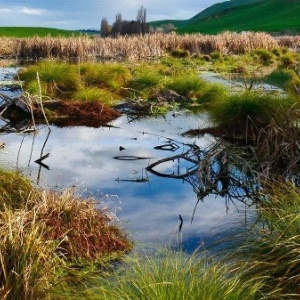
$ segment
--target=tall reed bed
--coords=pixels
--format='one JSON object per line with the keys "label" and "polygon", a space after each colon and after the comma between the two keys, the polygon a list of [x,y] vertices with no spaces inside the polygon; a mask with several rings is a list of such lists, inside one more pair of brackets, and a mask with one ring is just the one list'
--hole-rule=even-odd
{"label": "tall reed bed", "polygon": [[215,51],[225,54],[241,54],[259,48],[263,48],[269,50],[278,47],[278,42],[271,35],[261,32],[245,32],[241,33],[225,32],[217,35],[187,34],[188,35],[165,34],[159,33],[141,36],[120,36],[116,38],[110,37],[105,38],[97,37],[92,38],[87,36],[81,37],[73,37],[69,38],[65,37],[55,38],[50,36],[46,37],[18,38],[12,39],[4,38],[0,38],[1,43],[0,54],[8,54],[7,51],[19,58],[26,59],[51,58],[62,58],[67,59],[74,58],[87,59],[91,58],[96,59],[125,59],[135,61],[150,58],[157,58],[165,55],[166,51],[170,51],[176,49],[183,49],[187,50],[192,54],[206,54]]}
{"label": "tall reed bed", "polygon": [[280,46],[290,48],[297,51],[300,49],[300,35],[285,35],[277,37],[276,38]]}
{"label": "tall reed bed", "polygon": [[14,57],[18,56],[18,45],[17,47],[18,42],[16,38],[5,37],[1,37],[0,40],[1,40],[0,45],[0,57],[9,57],[13,56]]}

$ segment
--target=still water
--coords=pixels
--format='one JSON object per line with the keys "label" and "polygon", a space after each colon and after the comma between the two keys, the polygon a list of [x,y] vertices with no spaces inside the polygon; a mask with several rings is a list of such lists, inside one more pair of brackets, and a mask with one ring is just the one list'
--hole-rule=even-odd
{"label": "still water", "polygon": [[[191,139],[180,135],[187,130],[206,126],[208,121],[205,115],[197,116],[186,113],[178,114],[170,113],[163,117],[147,118],[132,122],[124,115],[111,123],[111,127],[92,128],[84,127],[59,128],[52,126],[50,132],[47,126],[40,127],[36,134],[9,133],[0,135],[0,141],[5,143],[5,148],[0,150],[1,164],[15,168],[27,175],[37,184],[51,188],[62,188],[75,185],[81,193],[88,194],[103,201],[102,205],[108,206],[131,237],[140,245],[151,244],[181,246],[188,251],[193,251],[204,242],[206,247],[213,242],[233,232],[247,229],[252,210],[238,201],[230,201],[225,197],[209,195],[199,202],[192,222],[193,211],[197,202],[196,188],[198,183],[187,180],[157,176],[145,169],[150,163],[185,152],[193,143],[203,149],[215,142],[214,138],[208,135]],[[190,162],[176,159],[157,166],[156,171],[166,174],[183,174],[191,167]],[[43,165],[36,164],[35,160],[49,153],[49,156],[42,161]],[[183,221],[181,232],[179,232],[180,214]],[[159,147],[164,145],[173,147]]]}
{"label": "still water", "polygon": [[[209,194],[199,201],[197,194],[199,182],[195,176],[181,176],[197,166],[189,161],[182,159],[167,159],[191,149],[191,144],[205,150],[216,142],[213,136],[207,135],[195,138],[182,137],[182,133],[190,129],[207,127],[209,122],[206,114],[194,115],[187,112],[171,112],[164,116],[133,120],[124,115],[106,126],[98,128],[84,127],[55,127],[40,126],[36,133],[5,132],[0,134],[0,143],[5,143],[5,147],[0,150],[0,164],[7,168],[18,169],[28,176],[35,183],[42,187],[58,189],[73,186],[77,187],[79,193],[99,199],[100,205],[108,207],[138,247],[146,247],[154,245],[180,247],[190,253],[201,246],[208,248],[225,237],[246,230],[252,225],[255,209],[237,200],[229,199],[226,195],[218,196]],[[147,166],[163,158],[165,163],[157,165],[154,170],[161,174],[172,175],[163,177],[146,170]],[[15,72],[8,69],[3,69],[0,78],[10,80]],[[41,165],[34,161],[46,155]],[[10,93],[9,89],[1,88],[1,92]],[[5,121],[0,121],[0,128],[5,125]]]}

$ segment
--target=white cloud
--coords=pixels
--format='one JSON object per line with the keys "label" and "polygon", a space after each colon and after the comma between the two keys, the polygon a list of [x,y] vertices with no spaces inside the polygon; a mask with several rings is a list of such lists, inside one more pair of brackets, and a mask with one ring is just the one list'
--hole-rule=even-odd
{"label": "white cloud", "polygon": [[190,0],[167,0],[163,1],[159,0],[130,0],[126,1],[116,0],[66,0],[62,1],[56,0],[45,0],[41,1],[33,0],[13,0],[9,1],[0,0],[0,26],[33,26],[56,27],[68,29],[81,29],[100,28],[101,18],[106,17],[111,25],[115,20],[115,15],[120,12],[124,20],[135,20],[139,8],[143,5],[147,12],[147,21],[167,19],[187,19],[191,18],[205,8],[217,2],[222,2],[222,0],[204,0],[200,1]]}
{"label": "white cloud", "polygon": [[6,13],[4,14],[9,13],[13,12],[13,9],[7,8],[0,8],[0,13]]}
{"label": "white cloud", "polygon": [[27,7],[22,7],[20,11],[24,14],[29,15],[41,16],[42,15],[47,11],[43,9],[38,9]]}

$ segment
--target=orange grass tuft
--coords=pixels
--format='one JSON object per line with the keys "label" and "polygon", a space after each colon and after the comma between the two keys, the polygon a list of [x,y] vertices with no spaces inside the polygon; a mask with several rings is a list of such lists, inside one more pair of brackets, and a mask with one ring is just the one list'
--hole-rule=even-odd
{"label": "orange grass tuft", "polygon": [[123,232],[114,223],[114,221],[109,212],[102,209],[95,209],[95,203],[89,199],[85,200],[75,196],[69,189],[60,194],[56,192],[47,192],[41,193],[40,205],[37,215],[38,219],[44,220],[46,227],[50,229],[46,231],[44,236],[45,240],[53,240],[61,241],[58,248],[58,253],[67,259],[71,258],[82,258],[91,259],[100,258],[104,255],[116,252],[126,252],[132,248],[131,243]]}

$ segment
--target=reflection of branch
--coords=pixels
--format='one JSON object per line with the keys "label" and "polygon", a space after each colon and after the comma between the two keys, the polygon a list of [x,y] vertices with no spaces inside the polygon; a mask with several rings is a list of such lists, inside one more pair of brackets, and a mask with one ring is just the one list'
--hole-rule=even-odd
{"label": "reflection of branch", "polygon": [[34,133],[32,143],[30,154],[30,155],[28,163],[28,167],[29,167],[31,160],[33,152],[35,140],[36,135]]}
{"label": "reflection of branch", "polygon": [[[165,162],[172,161],[173,161],[176,159],[182,158],[195,164],[198,164],[198,160],[194,160],[187,155],[191,152],[190,148],[189,150],[181,154],[175,155],[174,156],[161,159],[151,164],[146,167],[146,170],[155,173],[160,174],[160,173],[157,172],[153,170],[154,167]],[[167,177],[170,175],[165,174],[161,174],[161,175],[163,177]],[[186,172],[189,174],[194,173],[192,172]],[[177,178],[182,178],[183,175],[179,175],[181,176]],[[176,178],[175,176],[174,178]],[[167,176],[164,176],[165,175]]]}
{"label": "reflection of branch", "polygon": [[200,198],[198,197],[197,201],[194,207],[191,220],[191,225],[193,222],[193,220],[195,215],[196,209],[198,205],[198,204],[200,201],[201,199],[203,202],[203,198]]}
{"label": "reflection of branch", "polygon": [[173,143],[167,143],[169,144],[158,145],[160,146],[155,146],[154,149],[169,151],[172,151],[173,152],[177,150],[178,148],[179,150],[179,146],[177,144]]}
{"label": "reflection of branch", "polygon": [[[217,143],[204,152],[199,149],[192,148],[184,153],[161,159],[149,165],[146,170],[158,176],[176,179],[182,179],[192,185],[194,190],[197,195],[197,201],[194,207],[191,220],[192,224],[199,201],[203,201],[206,196],[213,195],[220,196],[225,198],[227,204],[230,200],[233,204],[236,200],[248,206],[253,204],[254,200],[250,204],[249,199],[255,197],[257,183],[254,171],[251,166],[244,158],[237,154],[221,143]],[[161,172],[155,171],[154,167],[166,162],[173,161],[182,158],[194,164],[185,174],[168,174]]]}
{"label": "reflection of branch", "polygon": [[146,157],[134,156],[128,155],[125,155],[121,156],[115,156],[112,158],[116,159],[121,160],[140,160],[147,159],[151,159],[151,157]]}
{"label": "reflection of branch", "polygon": [[166,174],[158,172],[151,168],[147,168],[150,166],[146,167],[146,170],[160,177],[163,177],[177,179],[185,179],[185,178],[194,174],[197,172],[197,168],[194,169],[194,170],[186,172],[185,174],[177,175],[173,173],[171,174]]}
{"label": "reflection of branch", "polygon": [[148,182],[148,179],[143,178],[131,179],[122,179],[118,178],[116,179],[115,180],[115,181],[120,182],[130,182],[141,183]]}
{"label": "reflection of branch", "polygon": [[40,178],[41,168],[43,167],[47,169],[48,170],[50,170],[49,166],[48,166],[43,163],[42,164],[42,160],[48,157],[49,157],[50,154],[48,153],[45,155],[43,155],[44,149],[45,147],[51,132],[51,130],[48,130],[48,133],[45,140],[43,145],[41,149],[41,151],[40,158],[35,161],[35,162],[39,164],[39,169],[37,179],[37,184],[39,184]]}
{"label": "reflection of branch", "polygon": [[18,170],[18,165],[20,153],[24,140],[25,136],[24,134],[23,137],[18,151],[17,158],[16,167]]}
{"label": "reflection of branch", "polygon": [[50,170],[50,167],[42,162],[40,161],[38,161],[40,162],[34,161],[42,167],[47,168],[45,169]]}
{"label": "reflection of branch", "polygon": [[36,160],[34,161],[39,164],[45,159],[48,158],[50,154],[48,153],[44,155],[43,156]]}
{"label": "reflection of branch", "polygon": [[46,144],[50,135],[50,132],[52,131],[49,130],[46,138],[42,147],[41,152],[41,157],[43,154],[43,152]]}
{"label": "reflection of branch", "polygon": [[180,233],[183,225],[183,219],[180,213],[179,216],[179,220],[180,222],[179,227],[179,231]]}

